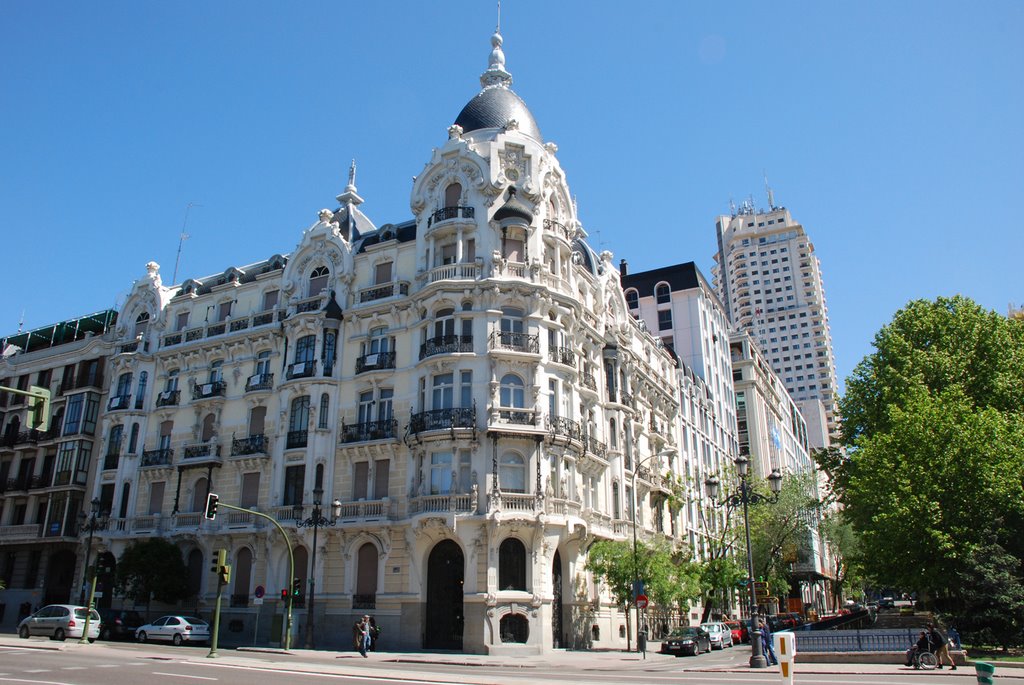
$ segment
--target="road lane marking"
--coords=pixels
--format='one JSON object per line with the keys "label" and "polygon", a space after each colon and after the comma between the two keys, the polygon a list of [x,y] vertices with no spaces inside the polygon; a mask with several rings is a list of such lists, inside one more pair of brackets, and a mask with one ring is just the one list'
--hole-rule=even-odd
{"label": "road lane marking", "polygon": [[182,674],[178,673],[156,672],[152,672],[153,675],[159,675],[202,680],[215,681],[219,678],[211,677],[199,676]]}
{"label": "road lane marking", "polygon": [[73,684],[60,681],[50,681],[32,680],[17,678],[10,678],[4,677],[0,678],[0,682],[8,682],[31,683],[34,685],[73,685]]}
{"label": "road lane marking", "polygon": [[61,670],[86,670],[87,667],[77,666],[71,666],[67,667],[62,667]]}

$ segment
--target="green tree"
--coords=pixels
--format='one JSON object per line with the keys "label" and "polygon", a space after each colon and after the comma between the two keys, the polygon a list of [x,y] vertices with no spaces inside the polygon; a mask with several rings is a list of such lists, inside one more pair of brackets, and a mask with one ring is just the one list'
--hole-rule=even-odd
{"label": "green tree", "polygon": [[[840,404],[846,455],[835,451],[815,455],[820,465],[830,473],[837,498],[844,506],[844,515],[858,535],[860,548],[855,557],[879,584],[918,590],[941,610],[959,615],[983,600],[1015,621],[1011,608],[977,579],[1009,574],[1019,585],[1022,578],[1024,511],[1024,369],[1024,324],[985,310],[968,299],[957,297],[909,303],[874,338],[875,351],[856,366]],[[991,567],[990,552],[1001,549],[999,568]]]}
{"label": "green tree", "polygon": [[184,563],[180,549],[172,543],[162,538],[151,538],[130,544],[122,554],[117,565],[115,585],[119,593],[134,600],[148,605],[151,598],[161,602],[173,603],[185,598],[187,593],[187,569]]}
{"label": "green tree", "polygon": [[831,585],[834,595],[836,606],[842,606],[847,596],[861,597],[863,593],[863,576],[859,561],[860,539],[842,510],[828,511],[822,518],[819,524],[821,538],[829,546],[830,558],[832,563],[831,574],[835,580]]}

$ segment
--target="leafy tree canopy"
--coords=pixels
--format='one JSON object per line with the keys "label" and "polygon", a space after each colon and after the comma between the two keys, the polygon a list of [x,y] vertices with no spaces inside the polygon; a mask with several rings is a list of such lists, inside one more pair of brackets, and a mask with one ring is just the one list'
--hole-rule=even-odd
{"label": "leafy tree canopy", "polygon": [[[875,351],[857,366],[840,403],[847,455],[834,450],[815,456],[832,477],[836,495],[861,541],[857,558],[879,584],[918,590],[936,601],[938,608],[961,613],[978,604],[977,594],[987,585],[968,579],[991,578],[1007,572],[1020,582],[1024,539],[1024,443],[1024,324],[985,310],[968,299],[957,297],[909,303],[875,336]],[[1005,556],[997,569],[985,567],[989,553],[997,546]],[[990,592],[986,600],[998,607],[1002,601]]]}
{"label": "leafy tree canopy", "polygon": [[180,550],[176,545],[162,538],[150,538],[132,544],[125,549],[117,563],[116,586],[119,592],[138,601],[147,602],[150,597],[162,602],[172,603],[185,598],[187,594],[187,569]]}
{"label": "leafy tree canopy", "polygon": [[820,506],[814,473],[785,475],[777,502],[752,505],[749,509],[751,548],[755,576],[765,578],[774,596],[785,597],[789,594],[789,573],[792,564],[800,560],[808,551],[810,545],[811,527],[817,519]]}

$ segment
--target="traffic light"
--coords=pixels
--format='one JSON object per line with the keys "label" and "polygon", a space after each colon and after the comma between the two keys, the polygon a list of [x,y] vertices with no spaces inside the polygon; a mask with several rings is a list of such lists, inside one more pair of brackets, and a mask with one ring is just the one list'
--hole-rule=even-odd
{"label": "traffic light", "polygon": [[281,600],[283,601],[287,601],[289,597],[289,590],[286,588],[281,590]]}
{"label": "traffic light", "polygon": [[218,573],[219,575],[222,566],[226,565],[227,549],[218,549],[216,552],[216,559],[213,563],[210,569],[212,573]]}
{"label": "traffic light", "polygon": [[212,493],[208,493],[206,508],[204,515],[206,519],[211,520],[215,519],[217,512],[219,500],[219,495]]}
{"label": "traffic light", "polygon": [[230,580],[231,566],[226,564],[220,566],[218,572],[219,582],[223,584],[229,584]]}
{"label": "traffic light", "polygon": [[299,578],[295,578],[293,581],[292,594],[293,598],[297,598],[301,597],[301,592],[302,580]]}
{"label": "traffic light", "polygon": [[51,396],[49,389],[37,386],[31,386],[30,391],[32,394],[29,405],[31,410],[29,420],[31,429],[43,432],[47,431],[49,423],[49,415]]}

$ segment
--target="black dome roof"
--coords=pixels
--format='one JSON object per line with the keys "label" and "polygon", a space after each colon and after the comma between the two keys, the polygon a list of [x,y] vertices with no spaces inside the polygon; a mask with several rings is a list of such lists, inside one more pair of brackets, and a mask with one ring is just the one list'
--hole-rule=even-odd
{"label": "black dome roof", "polygon": [[499,86],[493,86],[484,89],[468,102],[456,119],[454,123],[462,127],[463,131],[468,132],[486,128],[504,128],[511,119],[517,120],[519,130],[539,141],[543,140],[536,121],[523,100],[510,89]]}

